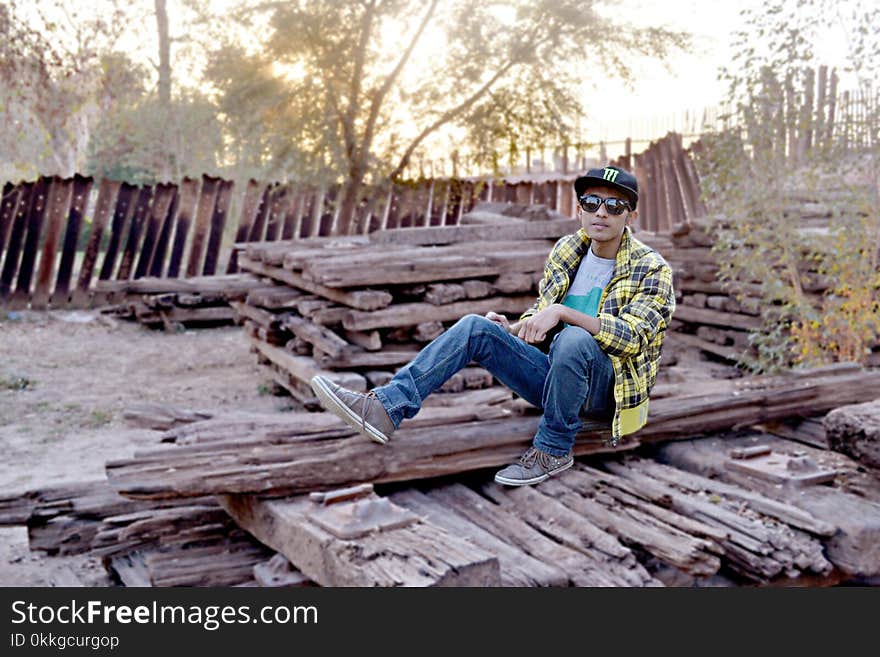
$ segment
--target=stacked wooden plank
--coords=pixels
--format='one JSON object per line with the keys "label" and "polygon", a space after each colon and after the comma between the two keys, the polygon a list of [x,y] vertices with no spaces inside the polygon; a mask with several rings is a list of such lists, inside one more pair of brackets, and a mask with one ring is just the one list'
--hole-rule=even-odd
{"label": "stacked wooden plank", "polygon": [[103,312],[120,318],[131,319],[148,326],[173,332],[191,327],[206,327],[233,324],[237,316],[230,303],[244,300],[249,292],[275,286],[270,282],[265,282],[250,274],[233,274],[229,275],[198,277],[186,279],[164,278],[143,278],[135,280],[98,282],[97,288],[115,303]]}
{"label": "stacked wooden plank", "polygon": [[[765,330],[768,312],[772,312],[772,306],[763,301],[760,281],[754,280],[722,284],[718,279],[719,268],[718,259],[725,255],[712,251],[715,241],[706,223],[678,224],[669,236],[671,244],[657,247],[673,268],[677,305],[673,320],[668,349],[675,351],[696,349],[726,361],[735,362],[745,353],[755,354],[754,347],[750,346],[749,332]],[[831,211],[815,204],[800,202],[788,210],[804,231],[822,231],[821,223],[826,225]],[[817,297],[827,291],[828,284],[805,254],[799,268],[803,290],[808,296]],[[865,363],[870,366],[880,366],[880,338]]]}
{"label": "stacked wooden plank", "polygon": [[[243,244],[237,261],[242,269],[285,285],[272,292],[252,292],[244,303],[234,303],[261,363],[276,383],[286,389],[307,409],[318,408],[308,381],[319,372],[351,389],[364,390],[386,383],[398,368],[411,360],[421,347],[468,313],[483,315],[490,310],[515,318],[534,302],[536,289],[546,257],[557,238],[578,228],[573,220],[542,217],[529,221],[480,211],[505,222],[383,231],[365,237]],[[445,384],[441,391],[455,392],[492,386],[492,377],[480,368],[467,368]]]}
{"label": "stacked wooden plank", "polygon": [[[167,447],[147,450],[126,461],[108,463],[108,478],[125,496],[161,499],[216,494],[237,524],[286,557],[306,577],[321,584],[449,584],[449,572],[461,571],[459,583],[490,582],[494,568],[481,554],[497,555],[499,583],[511,585],[636,585],[756,582],[831,584],[856,571],[848,566],[849,552],[837,549],[841,564],[827,556],[841,525],[825,515],[818,519],[796,502],[671,471],[647,460],[631,458],[594,461],[596,468],[581,466],[534,489],[506,490],[495,485],[487,473],[453,483],[413,487],[411,481],[500,465],[513,459],[531,439],[537,424],[534,414],[451,424],[449,416],[434,418],[430,406],[397,433],[390,447],[379,446],[357,436],[328,414],[295,413],[270,417],[216,418],[182,425],[162,435]],[[637,435],[642,442],[686,438],[698,433],[825,410],[880,389],[880,374],[841,366],[791,375],[666,387],[652,407],[652,422]],[[387,513],[369,486],[371,513],[359,513],[353,489],[381,482],[402,482],[391,491]],[[432,570],[389,567],[407,552],[416,564],[428,558],[425,537],[445,551]],[[576,454],[605,451],[602,429],[592,424],[578,439]],[[313,499],[320,489],[347,505],[327,511]],[[819,484],[827,471],[798,473],[802,486]],[[866,555],[858,573],[880,572],[880,560]],[[412,510],[427,523],[424,528],[396,507]],[[463,537],[482,550],[467,547],[446,536]],[[856,522],[852,532],[870,532],[870,524]]]}
{"label": "stacked wooden plank", "polygon": [[834,526],[835,533],[823,541],[827,559],[846,576],[862,578],[877,584],[880,579],[880,481],[876,476],[845,455],[796,443],[756,431],[744,431],[736,435],[669,443],[659,448],[657,458],[677,469],[675,483],[684,486],[690,485],[683,471],[710,478],[715,486],[725,488],[737,487],[787,505],[795,506],[819,521]]}
{"label": "stacked wooden plank", "polygon": [[[286,557],[308,578],[325,585],[453,583],[448,574],[459,564],[458,584],[485,582],[493,568],[479,555],[488,553],[497,557],[501,585],[551,585],[638,586],[668,584],[801,583],[815,585],[835,584],[849,571],[826,556],[827,547],[837,540],[840,524],[805,511],[797,502],[688,474],[643,458],[614,457],[578,464],[574,469],[535,488],[505,489],[491,482],[491,473],[480,473],[451,482],[402,485],[386,489],[391,505],[380,504],[370,485],[278,499],[277,494],[296,486],[278,486],[268,499],[260,494],[221,493],[221,503],[237,524]],[[188,447],[211,442],[208,432],[196,433],[198,422],[175,431]],[[880,569],[880,559],[864,557],[862,572]],[[350,458],[334,463],[335,469],[360,467]],[[274,445],[282,443],[282,424],[274,424]],[[409,566],[422,564],[433,553],[432,567],[408,571]],[[818,484],[819,477],[800,475],[803,486]],[[318,453],[309,453],[310,464],[323,470]],[[408,509],[428,524],[424,526],[397,508]],[[448,534],[466,540],[480,550],[449,539]],[[426,477],[431,471],[413,472],[407,479]],[[363,441],[366,447],[385,452],[391,450]],[[392,445],[391,451],[406,451],[403,443]],[[276,480],[287,475],[273,468],[272,475]],[[215,455],[229,464],[228,452]],[[223,488],[235,488],[233,480],[227,479]],[[218,418],[212,421],[215,432],[221,428]],[[871,523],[856,521],[867,532]],[[302,443],[288,442],[290,450]],[[370,512],[358,513],[359,504]],[[215,476],[206,469],[206,480]]]}
{"label": "stacked wooden plank", "polygon": [[[576,452],[594,456],[535,488],[507,489],[492,483],[491,472],[462,473],[508,462],[529,442],[536,426],[535,415],[511,416],[510,394],[481,390],[433,397],[444,404],[427,407],[385,447],[357,436],[327,413],[228,414],[199,420],[177,408],[171,429],[157,435],[158,445],[122,462],[107,463],[112,492],[106,482],[63,487],[0,500],[0,521],[29,524],[32,548],[61,553],[88,551],[101,556],[110,572],[126,585],[425,585],[614,586],[780,584],[830,585],[849,578],[872,578],[880,574],[880,553],[876,551],[880,482],[848,457],[761,434],[689,441],[687,450],[659,447],[662,465],[654,457],[595,454],[605,449],[594,430],[580,435]],[[841,366],[782,377],[764,377],[666,388],[651,409],[654,421],[637,435],[642,442],[689,439],[696,433],[807,414],[879,393],[880,374]],[[457,480],[423,481],[444,474],[458,474]],[[487,407],[499,414],[474,422]]]}
{"label": "stacked wooden plank", "polygon": [[[540,412],[513,417],[504,401],[510,401],[510,392],[492,390],[467,392],[448,407],[427,408],[400,427],[389,446],[383,447],[356,436],[339,420],[328,414],[288,413],[286,417],[252,418],[236,421],[208,420],[205,430],[196,422],[171,431],[182,444],[137,452],[133,458],[108,462],[106,471],[113,487],[128,497],[157,499],[231,493],[289,495],[367,482],[376,483],[420,479],[503,465],[515,459],[535,436]],[[641,443],[673,439],[801,415],[817,414],[850,403],[876,398],[880,392],[880,372],[860,370],[850,366],[839,366],[782,376],[769,376],[672,386],[659,391],[652,403],[650,422],[639,432],[627,438],[617,449],[631,448]],[[586,421],[574,448],[576,456],[607,451],[608,425]],[[443,395],[434,395],[428,401],[443,402]]]}
{"label": "stacked wooden plank", "polygon": [[[149,502],[122,497],[110,488],[106,479],[58,485],[24,492],[8,493],[0,496],[0,526],[27,525],[30,549],[52,555],[92,554],[100,557],[108,571],[126,586],[209,586],[254,584],[256,578],[255,567],[264,570],[273,553],[236,526],[213,497]],[[298,572],[286,580],[308,583]]]}
{"label": "stacked wooden plank", "polygon": [[493,554],[456,533],[445,529],[374,493],[371,485],[326,493],[317,493],[285,499],[260,499],[253,496],[220,496],[221,503],[238,524],[291,561],[306,575],[321,585],[339,586],[494,586],[500,583],[499,561]]}
{"label": "stacked wooden plank", "polygon": [[742,285],[732,288],[723,285],[717,280],[719,269],[716,254],[711,251],[715,241],[704,224],[678,225],[670,237],[671,245],[660,250],[673,269],[677,305],[665,349],[673,351],[698,350],[727,361],[734,362],[749,348],[749,332],[762,328],[758,284]]}
{"label": "stacked wooden plank", "polygon": [[93,541],[92,553],[100,555],[107,570],[126,586],[228,586],[253,584],[255,568],[271,559],[274,553],[237,527],[214,500],[210,499],[203,503],[160,510],[147,510],[105,518]]}

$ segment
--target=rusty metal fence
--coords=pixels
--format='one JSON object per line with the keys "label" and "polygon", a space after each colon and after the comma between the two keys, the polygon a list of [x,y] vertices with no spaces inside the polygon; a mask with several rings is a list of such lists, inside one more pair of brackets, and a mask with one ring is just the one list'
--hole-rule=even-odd
{"label": "rusty metal fence", "polygon": [[640,227],[653,232],[670,232],[676,224],[690,225],[697,219],[707,216],[707,209],[702,198],[699,177],[690,154],[683,146],[681,135],[672,132],[662,139],[652,142],[648,149],[629,158],[623,157],[616,163],[633,171],[640,183],[641,197],[639,203]]}
{"label": "rusty metal fence", "polygon": [[[0,308],[79,308],[105,304],[113,287],[101,281],[124,281],[146,277],[185,278],[237,272],[236,250],[222,247],[230,241],[241,242],[275,241],[337,234],[339,185],[320,187],[290,183],[247,182],[243,190],[236,190],[232,181],[204,175],[201,179],[185,178],[178,184],[137,185],[103,179],[96,185],[93,178],[79,175],[72,178],[43,177],[31,182],[4,184],[0,206]],[[576,204],[572,188],[575,173],[549,180],[525,177],[502,180],[475,180],[437,179],[365,189],[349,232],[363,235],[378,229],[454,225],[479,201],[543,204],[565,215],[574,216]],[[632,166],[642,182],[641,227],[656,232],[669,231],[675,223],[688,222],[706,212],[699,199],[699,181],[679,136],[670,135],[621,165]],[[233,236],[226,226],[233,207],[237,207],[238,223]]]}

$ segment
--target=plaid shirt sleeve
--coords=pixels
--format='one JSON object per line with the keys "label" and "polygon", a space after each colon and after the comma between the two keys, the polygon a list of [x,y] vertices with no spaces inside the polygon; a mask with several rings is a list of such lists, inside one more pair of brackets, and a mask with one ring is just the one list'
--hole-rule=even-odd
{"label": "plaid shirt sleeve", "polygon": [[[619,357],[630,357],[644,351],[660,331],[666,330],[675,307],[671,268],[664,262],[651,264],[644,276],[639,278],[639,267],[633,272],[633,276],[625,283],[637,287],[636,292],[628,303],[619,310],[615,315],[610,312],[599,312],[600,329],[594,338],[607,354]],[[609,309],[607,301],[602,310],[615,310]],[[614,297],[609,300],[613,306]]]}

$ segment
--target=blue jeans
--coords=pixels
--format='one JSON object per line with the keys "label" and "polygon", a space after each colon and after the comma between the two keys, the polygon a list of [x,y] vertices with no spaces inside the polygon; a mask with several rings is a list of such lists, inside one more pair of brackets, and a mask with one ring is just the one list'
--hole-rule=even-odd
{"label": "blue jeans", "polygon": [[614,375],[610,359],[600,348],[591,334],[578,326],[567,326],[554,337],[548,354],[510,334],[502,327],[482,316],[472,314],[466,316],[422,349],[412,361],[398,371],[389,383],[374,389],[396,428],[406,418],[415,417],[425,398],[473,360],[528,402],[544,410],[533,444],[539,449],[555,456],[564,456],[571,450],[577,433],[582,425],[581,414],[599,419],[608,419],[613,416],[614,406],[613,389]]}

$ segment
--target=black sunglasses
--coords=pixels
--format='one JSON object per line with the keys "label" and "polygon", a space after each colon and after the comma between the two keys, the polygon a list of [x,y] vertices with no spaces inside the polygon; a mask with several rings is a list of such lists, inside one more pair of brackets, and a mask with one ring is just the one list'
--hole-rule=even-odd
{"label": "black sunglasses", "polygon": [[578,198],[580,207],[585,211],[591,213],[596,213],[604,202],[608,213],[611,215],[620,215],[627,210],[631,209],[628,201],[615,198],[603,198],[597,195],[589,194]]}

